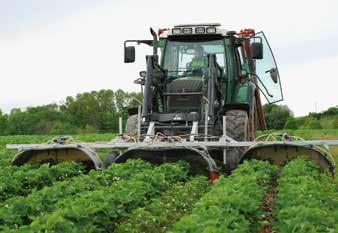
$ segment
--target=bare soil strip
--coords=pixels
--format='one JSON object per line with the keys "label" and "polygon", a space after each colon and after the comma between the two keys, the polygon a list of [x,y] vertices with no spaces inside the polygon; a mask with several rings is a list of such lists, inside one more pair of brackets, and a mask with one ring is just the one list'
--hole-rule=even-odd
{"label": "bare soil strip", "polygon": [[274,204],[276,199],[278,182],[277,181],[278,177],[276,176],[274,176],[272,180],[272,182],[271,186],[267,192],[267,193],[263,200],[264,207],[263,209],[265,213],[264,218],[263,216],[262,221],[265,221],[269,223],[262,226],[261,233],[275,233],[272,228],[272,223],[275,219],[275,216],[273,212]]}

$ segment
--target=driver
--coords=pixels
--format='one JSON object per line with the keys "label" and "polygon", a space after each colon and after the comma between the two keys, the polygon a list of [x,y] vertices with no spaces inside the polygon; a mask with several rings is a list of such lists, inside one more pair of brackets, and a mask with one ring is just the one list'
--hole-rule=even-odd
{"label": "driver", "polygon": [[202,46],[201,45],[197,45],[194,49],[194,56],[191,62],[187,64],[187,69],[192,71],[193,75],[200,76],[204,75],[203,74],[203,70],[207,67],[207,61],[208,63],[206,56],[204,56],[204,50]]}

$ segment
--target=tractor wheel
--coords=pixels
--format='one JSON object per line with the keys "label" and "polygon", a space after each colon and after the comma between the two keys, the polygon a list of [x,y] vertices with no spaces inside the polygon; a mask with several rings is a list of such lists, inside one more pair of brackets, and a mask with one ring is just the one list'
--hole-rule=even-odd
{"label": "tractor wheel", "polygon": [[130,116],[127,120],[126,125],[126,126],[125,130],[126,134],[136,133],[137,131],[137,125],[138,115],[136,115],[138,114]]}
{"label": "tractor wheel", "polygon": [[[226,125],[227,135],[237,141],[246,141],[250,140],[250,128],[249,119],[246,111],[240,110],[229,110],[226,114]],[[227,169],[230,171],[234,169],[237,165],[238,164],[241,157],[245,150],[245,148],[239,147],[232,147],[227,149]]]}
{"label": "tractor wheel", "polygon": [[231,110],[227,112],[226,113],[226,128],[228,136],[232,138],[237,141],[246,141],[250,140],[250,128],[249,119],[246,111],[240,110]]}

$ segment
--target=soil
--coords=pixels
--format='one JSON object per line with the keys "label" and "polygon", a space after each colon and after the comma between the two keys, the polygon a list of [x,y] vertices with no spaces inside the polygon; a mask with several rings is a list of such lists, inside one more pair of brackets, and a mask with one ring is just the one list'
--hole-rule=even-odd
{"label": "soil", "polygon": [[265,216],[260,220],[265,221],[266,221],[269,223],[262,226],[261,233],[276,233],[272,228],[272,223],[275,219],[275,216],[273,212],[274,204],[276,199],[277,185],[278,185],[277,181],[277,177],[274,177],[272,181],[272,184],[263,200],[264,207],[263,209],[265,213]]}

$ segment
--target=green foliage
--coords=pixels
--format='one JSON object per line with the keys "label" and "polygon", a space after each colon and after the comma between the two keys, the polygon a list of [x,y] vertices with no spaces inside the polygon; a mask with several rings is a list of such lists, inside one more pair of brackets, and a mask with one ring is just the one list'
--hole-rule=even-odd
{"label": "green foliage", "polygon": [[201,201],[196,204],[191,214],[183,217],[173,226],[172,232],[192,232],[196,233],[201,232],[250,232],[258,229],[258,219],[262,213],[262,200],[269,185],[272,176],[276,173],[277,169],[267,162],[259,161],[253,161],[249,162],[245,162],[237,168],[229,178],[220,178],[207,194],[202,197]]}
{"label": "green foliage", "polygon": [[71,124],[72,123],[66,122],[62,122],[58,121],[52,126],[49,132],[49,134],[54,135],[60,135],[71,134],[75,134],[77,130],[78,129]]}
{"label": "green foliage", "polygon": [[5,131],[7,126],[8,116],[3,114],[0,108],[0,132],[4,132]]}
{"label": "green foliage", "polygon": [[293,130],[301,128],[304,124],[307,118],[308,117],[296,117],[290,116],[287,120],[284,127],[286,129],[293,129]]}
{"label": "green foliage", "polygon": [[174,182],[187,180],[187,167],[180,164],[165,164],[153,169],[144,169],[128,179],[118,180],[110,185],[108,185],[102,189],[89,192],[85,192],[75,196],[67,198],[56,203],[56,207],[55,211],[49,214],[44,214],[34,220],[30,226],[23,227],[15,232],[64,232],[72,228],[71,232],[110,232],[114,231],[117,220],[121,218],[129,215],[132,210],[147,203],[151,197],[157,196],[164,191],[171,187]]}
{"label": "green foliage", "polygon": [[50,187],[46,187],[40,190],[33,190],[32,193],[25,197],[16,196],[7,200],[1,205],[0,212],[0,224],[4,227],[15,228],[19,226],[29,224],[33,221],[35,217],[54,211],[56,208],[55,204],[61,200],[68,197],[72,198],[79,193],[84,193],[96,190],[100,190],[118,180],[127,178],[138,175],[140,173],[146,170],[152,170],[153,166],[141,161],[133,160],[123,164],[114,164],[102,172],[98,171],[92,171],[87,175],[77,176],[70,180],[59,182],[54,182],[54,185]]}
{"label": "green foliage", "polygon": [[337,117],[338,115],[338,106],[334,107],[332,107],[322,112],[318,113],[313,112],[309,113],[309,116],[315,118],[319,119],[325,117]]}
{"label": "green foliage", "polygon": [[264,113],[266,118],[267,128],[270,129],[283,129],[288,119],[293,116],[293,114],[289,108],[285,105],[268,104],[263,106]]}
{"label": "green foliage", "polygon": [[321,128],[330,129],[337,129],[338,127],[338,107],[331,107],[325,111],[318,113],[309,113],[309,115],[305,117],[301,117],[304,119],[303,122],[299,122],[298,124],[298,128],[309,129],[323,129]]}
{"label": "green foliage", "polygon": [[275,230],[282,233],[295,232],[335,232],[338,226],[338,201],[337,197],[338,187],[330,177],[326,174],[320,174],[318,167],[312,162],[302,157],[300,157],[288,163],[282,171],[281,176],[279,180],[277,200],[275,204],[276,220],[274,224]]}
{"label": "green foliage", "polygon": [[65,102],[61,105],[53,104],[35,107],[29,107],[25,110],[17,109],[12,109],[11,114],[5,115],[0,111],[0,135],[19,135],[42,134],[63,134],[84,133],[107,132],[116,132],[118,129],[118,117],[122,116],[126,120],[128,115],[127,109],[138,105],[136,99],[142,101],[142,93],[128,93],[121,90],[114,92],[111,90],[101,90],[97,91],[87,92],[79,94],[75,97],[67,97]]}
{"label": "green foliage", "polygon": [[333,128],[338,129],[338,117],[334,119],[332,123],[333,127]]}
{"label": "green foliage", "polygon": [[323,129],[321,128],[330,129],[338,129],[338,107],[332,107],[327,110],[320,113],[309,113],[309,116],[294,117],[292,112],[288,107],[284,105],[279,105],[271,104],[269,105],[264,105],[263,108],[265,115],[268,129],[272,129],[276,130],[283,129],[293,129],[291,130],[300,129]]}
{"label": "green foliage", "polygon": [[149,204],[144,207],[138,208],[133,211],[130,216],[129,216],[119,224],[115,232],[125,233],[129,232],[130,233],[156,233],[165,232],[178,220],[185,214],[189,212],[193,206],[206,191],[209,186],[210,182],[206,177],[199,176],[194,178],[190,181],[184,184],[180,183],[174,185],[167,191],[157,198],[152,200]]}
{"label": "green foliage", "polygon": [[301,128],[308,129],[322,129],[322,127],[319,120],[315,118],[311,117],[307,117],[304,123],[301,127]]}
{"label": "green foliage", "polygon": [[285,124],[285,128],[288,129],[298,129],[299,124],[298,123],[295,117],[289,117],[286,122]]}
{"label": "green foliage", "polygon": [[28,194],[34,189],[40,189],[46,186],[50,186],[56,181],[60,181],[65,180],[83,173],[83,168],[80,164],[72,163],[63,163],[50,167],[46,164],[39,166],[26,165],[19,168],[12,169],[12,165],[5,167],[0,170],[0,203],[7,199],[11,197],[18,196],[23,196]]}

